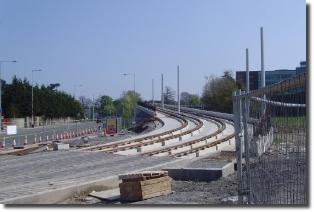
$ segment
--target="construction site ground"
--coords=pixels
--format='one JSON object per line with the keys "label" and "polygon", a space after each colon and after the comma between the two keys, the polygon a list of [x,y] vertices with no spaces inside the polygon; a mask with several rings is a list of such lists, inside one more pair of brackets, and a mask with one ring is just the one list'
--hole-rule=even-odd
{"label": "construction site ground", "polygon": [[[171,180],[172,193],[168,195],[153,198],[141,201],[129,203],[121,203],[119,199],[114,201],[101,200],[94,197],[88,196],[88,193],[83,193],[79,195],[75,196],[64,201],[63,204],[95,204],[106,205],[111,204],[126,205],[124,204],[139,205],[143,204],[146,205],[167,205],[172,204],[176,205],[189,204],[198,204],[221,205],[236,204],[229,201],[225,201],[227,198],[236,196],[238,191],[237,192],[238,185],[235,173],[230,175],[211,182],[182,181]],[[233,154],[230,154],[230,152],[222,152],[209,157],[196,160],[190,163],[187,163],[181,167],[205,168],[218,166],[219,163],[224,163],[234,161]]]}

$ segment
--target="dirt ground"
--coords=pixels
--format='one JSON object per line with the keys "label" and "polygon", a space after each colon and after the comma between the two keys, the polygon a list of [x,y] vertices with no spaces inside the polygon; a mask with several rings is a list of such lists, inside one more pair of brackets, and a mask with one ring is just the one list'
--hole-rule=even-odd
{"label": "dirt ground", "polygon": [[[224,198],[232,197],[237,195],[237,190],[238,186],[236,177],[235,173],[226,177],[218,179],[219,180],[208,182],[180,181],[171,180],[172,193],[168,195],[153,198],[142,201],[135,202],[131,203],[126,203],[133,205],[166,205],[170,204],[174,205],[191,204],[197,204],[202,205],[207,204],[213,206],[217,205],[221,206],[223,205],[232,204],[222,200],[226,199]],[[212,167],[212,162],[227,161],[231,161],[235,159],[234,156],[235,156],[233,152],[228,151],[226,152],[221,152],[210,157],[204,158],[200,160],[195,161],[189,164],[188,167],[207,167],[210,162]],[[67,200],[63,204],[99,204],[103,205],[112,204],[123,204],[118,201],[114,201],[108,202],[99,200],[99,199],[88,196],[88,194],[84,194]]]}
{"label": "dirt ground", "polygon": [[178,205],[185,204],[207,204],[216,205],[227,204],[221,201],[221,200],[228,197],[237,195],[237,184],[236,179],[234,174],[209,183],[205,182],[181,181],[172,181],[171,186],[172,184],[172,189],[173,193],[166,196],[157,197],[134,203],[135,204],[174,204]]}
{"label": "dirt ground", "polygon": [[166,205],[170,204],[174,205],[191,204],[197,204],[224,205],[229,203],[222,202],[223,199],[228,197],[237,195],[237,185],[235,173],[226,177],[215,181],[209,182],[177,181],[172,180],[171,185],[173,192],[169,195],[157,197],[141,201],[130,203],[122,203],[118,201],[112,201],[110,202],[102,201],[96,198],[91,197],[86,194],[79,196],[74,197],[63,202],[63,204],[98,204],[103,205],[114,204],[149,205]]}

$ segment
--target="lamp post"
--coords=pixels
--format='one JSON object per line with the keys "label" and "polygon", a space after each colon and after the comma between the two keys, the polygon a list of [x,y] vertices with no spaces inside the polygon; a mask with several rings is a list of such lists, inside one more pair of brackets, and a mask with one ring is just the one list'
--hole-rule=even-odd
{"label": "lamp post", "polygon": [[31,103],[32,109],[32,127],[34,127],[34,117],[33,108],[34,104],[33,106],[33,98],[34,100],[33,96],[34,98],[33,90],[34,84],[33,80],[34,76],[33,77],[34,73],[35,72],[39,72],[43,71],[40,69],[36,69],[38,70],[32,70],[32,105]]}
{"label": "lamp post", "polygon": [[[134,99],[136,97],[135,86],[135,73],[123,73],[124,76],[131,75],[129,76],[133,76],[133,87]],[[133,121],[135,122],[136,111],[136,107],[134,107],[134,115],[133,113],[134,117],[133,118],[135,119]]]}
{"label": "lamp post", "polygon": [[12,60],[13,61],[8,61],[0,60],[0,132],[2,129],[2,88],[1,73],[1,67],[2,63],[14,63],[18,61]]}

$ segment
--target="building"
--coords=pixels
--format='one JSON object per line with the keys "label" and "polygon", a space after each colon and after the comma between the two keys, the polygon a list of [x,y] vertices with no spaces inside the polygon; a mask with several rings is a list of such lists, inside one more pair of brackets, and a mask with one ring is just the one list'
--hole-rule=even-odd
{"label": "building", "polygon": [[[266,71],[265,74],[265,84],[266,86],[277,83],[284,80],[288,79],[296,75],[296,70],[280,69],[281,70]],[[258,87],[261,87],[261,75],[259,71],[259,83]]]}
{"label": "building", "polygon": [[306,61],[302,61],[301,63],[300,61],[300,66],[295,68],[297,69],[296,70],[297,74],[301,74],[307,71],[307,62]]}
{"label": "building", "polygon": [[[259,71],[251,71],[249,72],[250,82],[249,80],[250,86],[250,90],[254,90],[258,89]],[[246,89],[246,71],[239,71],[237,72],[236,73],[236,82],[240,84],[242,89]]]}
{"label": "building", "polygon": [[[303,73],[307,71],[307,63],[306,61],[302,61],[301,63],[300,61],[300,66],[293,70],[286,69],[282,69],[270,71],[265,71],[265,82],[266,86],[269,85],[274,84],[279,82],[290,78]],[[255,90],[261,87],[261,71],[250,71],[249,75],[250,79],[250,90]],[[246,71],[237,71],[236,74],[236,82],[240,84],[241,84],[242,89],[246,89]]]}

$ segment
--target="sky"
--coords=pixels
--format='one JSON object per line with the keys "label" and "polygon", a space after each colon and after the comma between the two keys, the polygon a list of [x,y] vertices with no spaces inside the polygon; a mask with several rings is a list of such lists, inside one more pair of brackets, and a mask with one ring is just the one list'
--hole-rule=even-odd
{"label": "sky", "polygon": [[250,48],[250,70],[260,70],[260,43],[259,30],[263,25],[264,37],[265,70],[282,69],[294,69],[301,61],[306,59],[306,1],[300,0],[145,0],[0,0],[0,60],[15,60],[19,62],[2,64],[2,78],[10,83],[14,75],[31,80],[31,70],[36,69],[44,70],[34,74],[34,82],[40,84],[61,83],[60,89],[77,96],[82,95],[90,98],[108,94],[114,98],[119,98],[122,92],[133,89],[133,79],[131,75],[125,76],[121,73],[135,73],[136,91],[140,93],[143,99],[150,100],[152,96],[152,79],[154,79],[154,99],[160,99],[161,87],[161,74],[164,73],[164,85],[176,89],[177,64],[180,66],[180,90],[195,94],[201,94],[205,82],[205,76],[221,76],[224,70],[245,70],[245,48]]}

